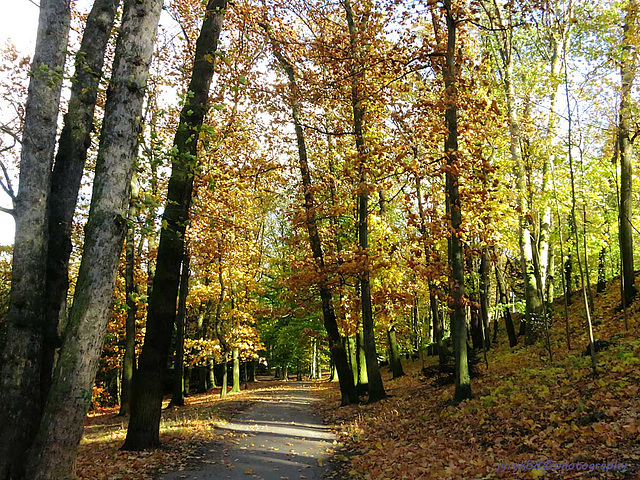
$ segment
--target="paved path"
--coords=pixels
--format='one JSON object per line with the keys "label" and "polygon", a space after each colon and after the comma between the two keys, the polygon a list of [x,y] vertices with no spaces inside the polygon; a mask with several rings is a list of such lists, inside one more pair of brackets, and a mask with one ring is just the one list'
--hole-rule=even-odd
{"label": "paved path", "polygon": [[334,436],[311,411],[311,405],[315,400],[309,393],[309,383],[291,382],[284,388],[255,393],[256,402],[219,430],[224,436],[224,441],[210,446],[211,458],[205,457],[197,470],[187,470],[163,475],[158,480],[247,480],[253,478],[265,480],[295,480],[300,479],[319,480],[328,472],[327,461],[329,454],[327,450],[333,446]]}

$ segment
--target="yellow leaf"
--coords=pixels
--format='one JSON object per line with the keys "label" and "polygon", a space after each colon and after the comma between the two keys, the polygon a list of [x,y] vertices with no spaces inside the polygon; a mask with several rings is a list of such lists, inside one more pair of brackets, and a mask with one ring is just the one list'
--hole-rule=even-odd
{"label": "yellow leaf", "polygon": [[542,468],[538,469],[532,469],[530,473],[531,477],[536,479],[541,477],[545,475],[545,470]]}
{"label": "yellow leaf", "polygon": [[317,459],[318,466],[321,466],[319,467],[323,466],[323,460],[320,458]]}
{"label": "yellow leaf", "polygon": [[212,55],[208,54],[206,54],[205,53],[204,58],[208,63],[213,63],[213,59]]}

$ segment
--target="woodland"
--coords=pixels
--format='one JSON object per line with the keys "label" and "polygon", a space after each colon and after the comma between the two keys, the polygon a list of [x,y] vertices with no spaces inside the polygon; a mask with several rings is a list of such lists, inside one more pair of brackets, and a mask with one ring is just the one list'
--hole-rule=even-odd
{"label": "woodland", "polygon": [[[337,477],[370,480],[404,478],[633,478],[640,473],[640,309],[635,274],[638,209],[633,181],[639,123],[637,74],[640,14],[638,0],[164,0],[40,0],[35,52],[22,52],[10,43],[0,45],[0,187],[13,205],[0,211],[15,220],[15,243],[0,252],[0,480],[146,479],[180,464],[213,436],[215,423],[230,417],[260,386],[309,380],[321,414],[339,436],[331,457]],[[538,460],[624,463],[625,469],[562,471],[536,466],[516,472],[500,471],[500,464]],[[121,426],[100,435],[107,419]]]}

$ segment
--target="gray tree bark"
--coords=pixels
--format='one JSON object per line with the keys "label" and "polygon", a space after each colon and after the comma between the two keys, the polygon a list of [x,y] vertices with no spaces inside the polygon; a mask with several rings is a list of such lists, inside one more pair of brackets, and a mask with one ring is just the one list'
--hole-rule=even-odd
{"label": "gray tree bark", "polygon": [[46,260],[48,245],[48,202],[63,73],[65,62],[70,19],[70,0],[41,0],[38,29],[25,112],[20,163],[19,190],[15,205],[14,217],[16,222],[11,285],[6,336],[8,341],[2,350],[0,363],[0,479],[22,478],[25,456],[37,430],[42,408],[41,382],[43,338],[45,330],[44,299],[46,287]]}
{"label": "gray tree bark", "polygon": [[135,371],[135,351],[136,321],[138,306],[135,296],[137,292],[135,280],[135,219],[137,212],[137,202],[139,197],[137,179],[132,179],[132,187],[128,217],[128,222],[125,243],[125,286],[126,304],[128,308],[125,326],[125,350],[123,355],[121,389],[121,398],[119,415],[123,416],[129,413],[130,409],[131,389],[133,376]]}
{"label": "gray tree bark", "polygon": [[73,219],[91,135],[99,83],[102,77],[106,49],[111,33],[119,0],[96,0],[87,19],[80,49],[76,55],[76,66],[71,88],[68,111],[64,119],[64,124],[60,137],[52,175],[49,208],[49,230],[45,306],[46,328],[44,336],[42,380],[42,397],[44,402],[50,386],[54,363],[55,350],[61,345],[58,336],[59,319],[67,316],[64,308],[68,289],[68,274],[69,260],[72,248],[71,240]]}
{"label": "gray tree bark", "polygon": [[114,284],[127,225],[126,221],[133,170],[138,149],[138,136],[141,126],[142,108],[150,62],[152,57],[156,30],[162,6],[162,0],[126,0],[116,50],[113,72],[109,87],[97,161],[89,219],[85,231],[85,240],[74,300],[66,333],[55,370],[51,388],[38,434],[29,455],[26,477],[30,480],[65,480],[74,478],[73,470],[78,446],[82,433],[112,303]]}

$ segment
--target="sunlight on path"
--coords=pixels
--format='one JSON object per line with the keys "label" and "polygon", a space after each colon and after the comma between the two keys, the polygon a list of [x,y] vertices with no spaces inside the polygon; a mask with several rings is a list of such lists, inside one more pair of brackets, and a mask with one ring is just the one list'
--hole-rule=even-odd
{"label": "sunlight on path", "polygon": [[225,440],[218,444],[212,444],[209,448],[211,458],[205,458],[199,469],[175,472],[162,476],[157,480],[221,480],[225,479],[238,480],[245,480],[253,478],[268,480],[322,479],[327,470],[326,461],[329,456],[327,450],[333,446],[334,436],[321,420],[311,413],[311,405],[315,400],[308,393],[309,384],[291,382],[288,389],[259,392],[256,403],[249,409],[241,413],[218,431],[224,435]]}

